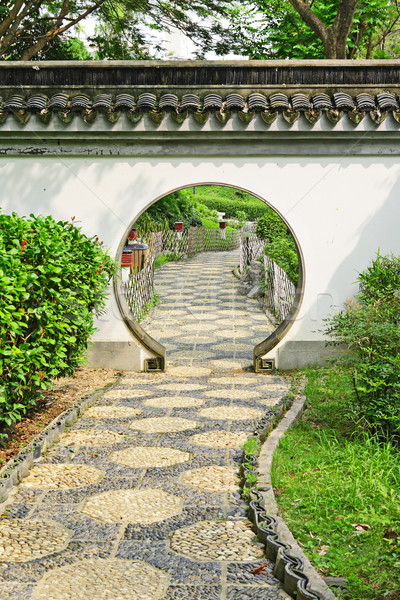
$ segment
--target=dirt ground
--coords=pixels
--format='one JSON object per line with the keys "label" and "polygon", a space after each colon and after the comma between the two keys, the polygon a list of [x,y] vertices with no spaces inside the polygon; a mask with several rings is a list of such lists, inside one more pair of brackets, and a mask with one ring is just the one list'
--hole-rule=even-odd
{"label": "dirt ground", "polygon": [[54,385],[44,392],[44,397],[38,401],[37,406],[26,414],[25,418],[20,422],[16,424],[13,430],[5,431],[8,435],[7,445],[0,448],[0,467],[15,455],[46,427],[51,421],[85,395],[99,390],[116,379],[120,372],[112,369],[96,369],[81,367],[77,369],[74,377],[62,378],[55,380]]}

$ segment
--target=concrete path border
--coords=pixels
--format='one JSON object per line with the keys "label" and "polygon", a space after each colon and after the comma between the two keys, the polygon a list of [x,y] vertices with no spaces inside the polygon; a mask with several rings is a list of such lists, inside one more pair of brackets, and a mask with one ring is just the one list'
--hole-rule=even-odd
{"label": "concrete path border", "polygon": [[337,600],[336,596],[332,592],[317,572],[298,544],[290,530],[284,521],[278,514],[279,511],[271,481],[271,470],[274,453],[279,445],[281,439],[300,417],[304,409],[305,397],[302,395],[296,397],[291,407],[275,428],[270,433],[261,449],[258,462],[258,487],[263,496],[265,511],[268,514],[274,516],[277,522],[276,531],[282,541],[290,546],[290,554],[302,560],[304,564],[304,573],[308,576],[312,590],[319,595],[321,600]]}

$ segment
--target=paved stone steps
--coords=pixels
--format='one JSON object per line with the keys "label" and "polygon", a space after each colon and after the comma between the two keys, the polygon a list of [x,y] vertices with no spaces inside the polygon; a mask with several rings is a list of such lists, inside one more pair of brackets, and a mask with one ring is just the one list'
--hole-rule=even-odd
{"label": "paved stone steps", "polygon": [[[288,597],[272,574],[272,565],[263,559],[263,548],[253,534],[238,487],[238,471],[243,443],[252,432],[255,421],[268,413],[273,420],[273,410],[289,388],[282,378],[243,372],[238,361],[249,362],[247,349],[264,337],[269,324],[253,316],[246,301],[240,298],[241,309],[234,303],[234,317],[227,319],[197,320],[200,329],[184,329],[188,309],[186,300],[166,310],[164,303],[150,325],[155,336],[157,327],[162,328],[164,309],[168,314],[168,330],[178,331],[179,344],[192,345],[192,355],[186,356],[171,352],[171,365],[165,374],[128,374],[81,417],[35,465],[21,483],[5,517],[0,522],[0,598],[7,600],[254,600],[261,599],[280,600]],[[230,265],[237,259],[232,252],[211,261],[207,254],[207,279],[200,284],[212,293],[213,284],[218,278],[220,296],[234,294],[236,280],[231,280]],[[178,279],[199,293],[196,277],[199,260],[179,265],[166,265],[165,273],[179,275]],[[246,329],[247,337],[236,344],[236,338],[221,332],[235,333],[236,323],[244,320],[250,323]],[[209,338],[199,344],[216,357],[212,361],[197,352],[197,338]],[[266,562],[261,572],[253,572]],[[185,286],[182,298],[189,292]]]}

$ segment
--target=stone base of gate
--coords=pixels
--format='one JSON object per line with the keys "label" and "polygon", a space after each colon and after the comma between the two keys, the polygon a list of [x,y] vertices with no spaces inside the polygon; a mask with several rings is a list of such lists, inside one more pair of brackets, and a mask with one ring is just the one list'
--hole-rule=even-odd
{"label": "stone base of gate", "polygon": [[288,370],[301,368],[305,368],[309,366],[322,365],[326,363],[328,359],[333,357],[344,351],[344,347],[338,347],[326,346],[325,341],[302,341],[290,341],[277,348],[275,356],[276,363],[276,367],[282,370]]}
{"label": "stone base of gate", "polygon": [[[94,341],[87,352],[87,365],[96,368],[110,368],[128,371],[141,372],[147,370],[146,361],[155,357],[144,348],[140,348],[135,342],[125,341]],[[289,370],[308,367],[314,365],[322,365],[326,363],[327,359],[343,352],[343,348],[327,347],[324,341],[291,341],[284,344],[275,351],[275,366],[281,370]]]}
{"label": "stone base of gate", "polygon": [[86,365],[95,368],[108,368],[117,369],[125,371],[131,371],[140,372],[146,370],[145,361],[155,356],[145,349],[140,347],[133,341],[93,341],[87,352],[87,358]]}

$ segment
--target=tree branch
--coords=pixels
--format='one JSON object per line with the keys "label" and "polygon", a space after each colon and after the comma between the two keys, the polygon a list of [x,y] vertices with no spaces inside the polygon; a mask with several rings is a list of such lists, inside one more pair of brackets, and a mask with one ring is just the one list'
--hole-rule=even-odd
{"label": "tree branch", "polygon": [[314,32],[323,42],[326,35],[327,28],[311,9],[309,5],[302,0],[289,0],[293,7],[298,13],[303,20]]}
{"label": "tree branch", "polygon": [[56,22],[53,27],[48,30],[44,35],[39,38],[35,44],[23,52],[21,59],[26,61],[30,59],[43,49],[45,45],[57,36],[63,33],[72,27],[92,13],[103,4],[106,0],[100,0],[85,11],[72,20],[69,19],[69,21],[66,25],[62,26],[69,9],[69,0],[64,0],[63,5],[57,18]]}
{"label": "tree branch", "polygon": [[26,3],[22,11],[15,17],[14,21],[10,23],[8,29],[3,36],[0,36],[0,52],[5,52],[14,41],[18,33],[18,28],[23,19],[29,15],[32,10],[39,10],[42,0],[37,1],[33,1]]}
{"label": "tree branch", "polygon": [[16,18],[20,10],[25,3],[24,0],[17,0],[14,6],[8,15],[0,24],[0,39],[4,36],[11,24]]}

